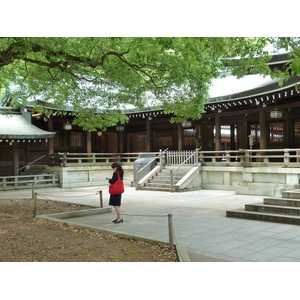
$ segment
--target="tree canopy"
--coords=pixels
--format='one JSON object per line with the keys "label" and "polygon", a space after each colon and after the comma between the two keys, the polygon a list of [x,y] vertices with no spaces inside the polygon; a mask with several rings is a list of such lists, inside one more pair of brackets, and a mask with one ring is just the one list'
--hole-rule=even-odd
{"label": "tree canopy", "polygon": [[[0,39],[0,90],[6,89],[16,106],[26,106],[28,102],[36,100],[36,110],[43,110],[45,114],[50,114],[49,110],[39,106],[38,100],[63,108],[72,105],[75,123],[90,131],[101,129],[105,130],[109,126],[126,122],[126,116],[121,113],[125,108],[132,107],[139,109],[147,106],[164,108],[166,113],[174,114],[173,121],[182,121],[186,119],[199,119],[204,111],[204,106],[208,99],[208,92],[212,79],[231,73],[239,77],[252,72],[279,77],[284,80],[293,75],[300,75],[300,50],[298,38],[197,37],[5,37]],[[292,58],[287,70],[271,70],[266,63],[272,57],[264,48],[272,44],[275,52],[284,48]]]}

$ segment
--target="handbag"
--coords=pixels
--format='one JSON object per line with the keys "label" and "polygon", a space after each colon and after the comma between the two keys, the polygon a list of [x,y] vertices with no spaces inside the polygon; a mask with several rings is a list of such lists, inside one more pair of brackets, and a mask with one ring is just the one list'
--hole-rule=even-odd
{"label": "handbag", "polygon": [[109,185],[109,193],[112,195],[116,195],[124,193],[124,184],[120,177],[120,175],[117,171],[118,180],[113,183]]}

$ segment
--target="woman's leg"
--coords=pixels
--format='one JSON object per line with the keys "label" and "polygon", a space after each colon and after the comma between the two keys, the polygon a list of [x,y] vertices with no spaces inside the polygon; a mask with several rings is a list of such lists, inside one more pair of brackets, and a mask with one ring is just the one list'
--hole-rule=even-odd
{"label": "woman's leg", "polygon": [[119,206],[114,206],[115,210],[117,214],[117,220],[121,220],[122,219],[121,216],[121,207]]}

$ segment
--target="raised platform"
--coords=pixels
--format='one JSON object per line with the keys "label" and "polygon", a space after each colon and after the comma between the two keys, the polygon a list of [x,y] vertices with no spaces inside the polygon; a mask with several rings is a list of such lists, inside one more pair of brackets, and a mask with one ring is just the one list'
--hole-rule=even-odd
{"label": "raised platform", "polygon": [[264,198],[262,203],[254,203],[245,205],[245,210],[231,210],[226,212],[226,217],[248,219],[262,221],[290,224],[300,225],[300,190],[294,190],[290,191],[286,191],[282,193],[284,197],[272,197]]}

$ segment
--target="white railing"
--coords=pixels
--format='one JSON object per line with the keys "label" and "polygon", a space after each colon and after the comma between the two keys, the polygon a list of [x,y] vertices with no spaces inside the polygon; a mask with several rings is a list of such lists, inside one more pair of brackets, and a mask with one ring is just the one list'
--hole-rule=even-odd
{"label": "white railing", "polygon": [[168,165],[181,165],[182,163],[192,165],[196,164],[197,158],[195,155],[195,150],[190,150],[192,151],[167,151],[166,154],[166,161]]}
{"label": "white railing", "polygon": [[[199,150],[202,148],[200,148],[193,151],[181,151],[177,153],[175,157],[176,157],[175,161],[179,161],[185,158],[176,168],[170,171],[171,181],[171,190],[173,193],[174,189],[174,174],[184,165],[191,165],[198,166],[199,162]],[[186,154],[190,153],[189,154],[189,155]]]}

